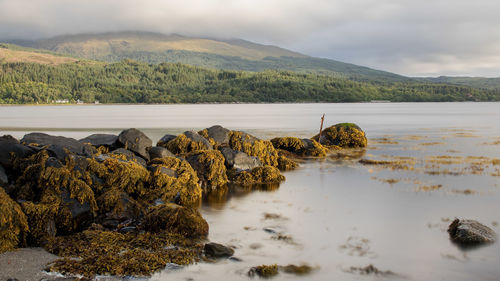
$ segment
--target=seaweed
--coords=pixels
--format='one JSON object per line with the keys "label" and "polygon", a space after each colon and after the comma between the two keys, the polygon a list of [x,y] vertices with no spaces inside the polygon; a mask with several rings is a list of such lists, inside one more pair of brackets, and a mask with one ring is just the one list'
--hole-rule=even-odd
{"label": "seaweed", "polygon": [[253,267],[249,270],[248,275],[251,277],[258,275],[259,277],[268,278],[276,276],[279,272],[278,271],[278,267],[277,263],[272,265],[262,265]]}
{"label": "seaweed", "polygon": [[278,161],[278,169],[282,171],[287,171],[296,169],[298,167],[298,163],[289,158],[285,156],[280,155],[278,158],[277,163]]}
{"label": "seaweed", "polygon": [[229,144],[232,149],[244,152],[249,155],[258,157],[262,164],[271,166],[276,167],[278,166],[278,154],[276,150],[270,141],[261,140],[254,137],[246,133],[238,131],[231,131]]}
{"label": "seaweed", "polygon": [[271,140],[271,142],[276,149],[282,149],[291,152],[300,156],[304,156],[323,157],[327,155],[328,149],[322,146],[321,144],[314,140],[304,140],[294,137],[279,137]]}
{"label": "seaweed", "polygon": [[[199,179],[196,173],[187,161],[179,159],[175,157],[165,157],[151,160],[149,163],[152,167],[165,168],[175,171],[176,177],[162,173],[161,169],[155,169],[151,176],[150,183],[151,195],[158,196],[165,202],[174,201],[175,197],[179,197],[178,204],[185,206],[194,206],[201,203],[202,193],[202,189],[198,183]],[[157,198],[149,198],[153,200]]]}
{"label": "seaweed", "polygon": [[27,218],[18,203],[11,199],[4,189],[0,187],[0,253],[13,250],[24,243],[24,237],[29,231]]}
{"label": "seaweed", "polygon": [[206,150],[210,148],[206,144],[201,141],[195,141],[189,138],[183,133],[176,137],[175,139],[171,140],[166,144],[162,143],[158,143],[158,146],[161,146],[166,148],[170,151],[175,154],[185,154],[193,151],[202,150]]}
{"label": "seaweed", "polygon": [[266,184],[275,183],[279,183],[285,180],[285,178],[280,172],[277,168],[270,166],[264,166],[262,167],[257,167],[249,171],[236,171],[233,169],[228,172],[228,174],[232,182],[243,185],[260,184],[258,183]]}
{"label": "seaweed", "polygon": [[202,186],[211,189],[216,189],[224,186],[228,183],[228,179],[226,173],[225,159],[221,152],[217,150],[203,150],[201,151],[193,152],[186,156],[187,161],[188,161],[196,172],[198,176],[202,183]]}
{"label": "seaweed", "polygon": [[367,147],[367,140],[365,134],[360,127],[352,123],[340,123],[327,128],[322,132],[321,140],[319,138],[319,134],[311,138],[323,145],[333,149],[337,146],[343,148],[348,148]]}

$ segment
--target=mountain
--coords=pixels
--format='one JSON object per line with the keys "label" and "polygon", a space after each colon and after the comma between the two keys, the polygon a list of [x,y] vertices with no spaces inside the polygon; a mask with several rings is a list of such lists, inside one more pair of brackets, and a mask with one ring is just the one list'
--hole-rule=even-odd
{"label": "mountain", "polygon": [[23,48],[15,45],[9,44],[0,44],[0,62],[4,62],[11,63],[15,62],[44,64],[51,65],[57,65],[75,62],[79,59],[74,58],[51,53],[49,52],[40,52],[39,50],[35,50],[27,48]]}
{"label": "mountain", "polygon": [[125,31],[108,33],[68,35],[34,41],[22,41],[12,42],[28,47],[46,50],[75,57],[114,62],[129,59],[156,64],[164,62],[181,63],[204,67],[230,70],[261,71],[269,69],[284,70],[308,73],[315,73],[332,75],[341,78],[346,78],[359,81],[382,82],[404,82],[412,79],[400,75],[328,59],[315,58],[274,46],[259,44],[239,39],[223,40],[219,39],[188,37],[175,34],[167,35],[157,33]]}
{"label": "mountain", "polygon": [[495,78],[473,77],[457,77],[442,76],[435,78],[425,78],[425,80],[436,83],[442,83],[460,85],[483,89],[500,89],[500,78]]}

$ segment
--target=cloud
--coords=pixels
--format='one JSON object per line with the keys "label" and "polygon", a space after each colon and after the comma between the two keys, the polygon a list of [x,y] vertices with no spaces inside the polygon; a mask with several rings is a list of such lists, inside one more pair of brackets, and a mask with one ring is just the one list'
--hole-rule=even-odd
{"label": "cloud", "polygon": [[143,0],[0,0],[0,38],[9,39],[17,38],[30,39],[66,34],[127,30],[140,30],[208,37],[227,38],[241,38],[261,43],[278,45],[314,56],[324,57],[408,75],[473,75],[500,76],[500,18],[497,14],[500,9],[500,1],[490,0],[463,1],[447,0],[221,0],[185,0],[181,1]]}

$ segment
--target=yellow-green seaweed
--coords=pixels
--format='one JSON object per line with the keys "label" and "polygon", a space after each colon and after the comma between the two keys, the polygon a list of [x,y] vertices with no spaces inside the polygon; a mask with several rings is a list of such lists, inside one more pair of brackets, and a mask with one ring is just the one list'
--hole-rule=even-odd
{"label": "yellow-green seaweed", "polygon": [[0,187],[0,253],[16,249],[22,242],[24,236],[29,230],[27,218],[18,203],[11,199],[4,189]]}
{"label": "yellow-green seaweed", "polygon": [[193,140],[189,138],[183,133],[176,137],[175,139],[171,140],[166,144],[157,144],[166,148],[173,153],[178,155],[181,154],[185,154],[193,151],[210,149],[203,142],[199,141],[193,141]]}
{"label": "yellow-green seaweed", "polygon": [[294,137],[278,137],[271,140],[271,142],[276,149],[282,149],[296,154],[300,156],[306,156],[323,157],[327,155],[328,149],[324,147],[315,140],[311,140],[311,147],[307,147],[302,139]]}
{"label": "yellow-green seaweed", "polygon": [[231,131],[229,144],[232,149],[236,150],[241,151],[249,155],[258,157],[262,164],[271,166],[276,167],[278,166],[278,154],[276,150],[270,141],[262,140],[256,138],[250,135],[243,132],[237,131]]}
{"label": "yellow-green seaweed", "polygon": [[207,187],[211,189],[216,189],[224,186],[228,183],[228,179],[226,173],[225,159],[221,152],[217,150],[203,150],[201,151],[193,152],[187,155],[186,158],[196,172],[204,187]]}
{"label": "yellow-green seaweed", "polygon": [[361,128],[355,124],[351,123],[339,123],[323,130],[321,140],[319,140],[319,134],[311,138],[325,146],[330,147],[334,149],[336,145],[342,148],[348,148],[367,147],[367,139],[365,134]]}
{"label": "yellow-green seaweed", "polygon": [[249,171],[235,171],[234,169],[230,170],[228,174],[232,182],[243,185],[260,184],[280,183],[286,179],[280,172],[277,168],[270,166],[263,166],[261,167],[257,167]]}

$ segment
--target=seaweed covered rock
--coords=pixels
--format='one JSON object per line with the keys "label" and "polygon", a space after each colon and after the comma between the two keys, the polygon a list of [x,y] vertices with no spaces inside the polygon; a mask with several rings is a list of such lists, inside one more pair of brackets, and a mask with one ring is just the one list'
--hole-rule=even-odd
{"label": "seaweed covered rock", "polygon": [[147,231],[155,233],[165,231],[179,234],[185,237],[194,238],[205,238],[208,234],[209,228],[208,224],[201,215],[198,210],[181,206],[173,203],[167,203],[152,207],[151,207],[149,211],[145,216],[142,222],[142,227]]}
{"label": "seaweed covered rock", "polygon": [[221,244],[210,242],[212,243],[206,243],[204,247],[205,255],[210,257],[213,258],[219,258],[230,257],[234,254],[234,250],[232,248],[225,246]]}
{"label": "seaweed covered rock", "polygon": [[278,158],[278,164],[277,168],[282,171],[287,171],[296,169],[299,166],[298,163],[291,159],[285,156],[281,155]]}
{"label": "seaweed covered rock", "polygon": [[263,278],[269,278],[275,276],[279,273],[278,271],[278,267],[277,263],[272,265],[262,265],[253,267],[249,270],[248,274],[250,277],[254,277],[256,275]]}
{"label": "seaweed covered rock", "polygon": [[22,241],[25,234],[29,231],[27,219],[26,215],[23,212],[19,204],[12,200],[2,188],[0,188],[0,253],[7,251],[13,250],[19,246]]}
{"label": "seaweed covered rock", "polygon": [[138,156],[132,152],[128,150],[123,148],[119,148],[112,151],[108,153],[108,156],[115,156],[115,158],[118,158],[127,161],[133,161],[139,164],[144,167],[146,167],[146,160],[141,157]]}
{"label": "seaweed covered rock", "polygon": [[193,151],[204,150],[209,150],[213,148],[209,141],[202,136],[195,132],[191,131],[187,131],[166,143],[167,144],[158,143],[158,146],[162,146],[166,148],[173,153],[178,155],[181,154],[185,154]]}
{"label": "seaweed covered rock", "polygon": [[225,160],[221,152],[217,150],[203,150],[199,151],[193,152],[186,156],[186,159],[192,167],[196,172],[202,184],[202,187],[210,189],[216,189],[223,186],[227,184],[228,180],[227,178],[226,171]]}
{"label": "seaweed covered rock", "polygon": [[25,158],[33,154],[34,150],[19,143],[16,139],[12,139],[7,136],[3,136],[0,140],[0,165],[7,169],[11,169],[16,158]]}
{"label": "seaweed covered rock", "polygon": [[68,163],[64,165],[57,160],[49,156],[45,149],[25,159],[18,159],[15,164],[21,175],[16,182],[17,188],[15,197],[19,200],[27,201],[22,204],[23,211],[27,214],[30,228],[30,238],[35,245],[43,243],[46,238],[53,235],[52,227],[55,223],[56,231],[62,233],[71,233],[85,226],[94,215],[98,208],[95,200],[94,193],[91,187],[91,179],[84,173],[75,168],[75,164],[68,157]]}
{"label": "seaweed covered rock", "polygon": [[260,184],[264,184],[279,183],[285,180],[285,178],[280,172],[277,168],[270,166],[265,166],[261,167],[257,167],[249,171],[238,171],[232,170],[228,173],[232,182],[243,185]]}
{"label": "seaweed covered rock", "polygon": [[229,144],[232,149],[243,152],[249,155],[258,157],[262,164],[277,167],[278,163],[277,161],[278,157],[278,153],[270,141],[261,140],[255,137],[244,132],[236,131],[232,131],[230,134],[230,139]]}
{"label": "seaweed covered rock", "polygon": [[157,146],[160,147],[166,147],[166,144],[170,141],[176,138],[178,136],[170,134],[166,134],[157,142]]}
{"label": "seaweed covered rock", "polygon": [[491,243],[496,241],[496,233],[490,228],[474,220],[464,220],[456,219],[449,225],[448,232],[451,238],[455,242],[464,245],[478,244]]}
{"label": "seaweed covered rock", "polygon": [[305,139],[301,139],[294,137],[279,137],[271,140],[271,142],[276,149],[280,149],[288,151],[300,156],[308,156],[323,157],[327,155],[328,149],[324,147],[315,140]]}
{"label": "seaweed covered rock", "polygon": [[340,123],[327,128],[322,132],[321,139],[319,139],[319,134],[311,138],[323,145],[335,147],[336,146],[343,148],[348,148],[367,147],[367,139],[364,132],[360,127],[355,124],[351,123]]}
{"label": "seaweed covered rock", "polygon": [[93,134],[79,140],[82,143],[86,143],[91,145],[95,147],[99,147],[103,146],[108,148],[112,150],[117,148],[117,144],[118,136],[113,134]]}
{"label": "seaweed covered rock", "polygon": [[156,198],[149,198],[153,200],[160,198],[165,202],[176,202],[184,206],[193,206],[198,204],[201,202],[202,190],[198,183],[199,179],[196,173],[188,162],[174,157],[167,157],[163,158],[157,158],[150,161],[150,170],[152,170],[150,182],[150,194],[156,196]]}
{"label": "seaweed covered rock", "polygon": [[219,149],[222,154],[224,158],[225,164],[228,169],[232,169],[232,168],[240,170],[247,170],[262,166],[262,165],[258,157],[254,156],[250,156],[243,152],[235,150],[226,146],[224,147],[220,147]]}
{"label": "seaweed covered rock", "polygon": [[214,147],[221,144],[225,144],[229,143],[231,131],[219,125],[215,125],[211,127],[203,130],[199,132],[198,133],[208,140]]}
{"label": "seaweed covered rock", "polygon": [[118,142],[126,149],[131,151],[135,153],[144,159],[149,160],[149,156],[148,151],[152,146],[152,140],[148,137],[142,132],[134,128],[133,128],[122,131],[118,137]]}
{"label": "seaweed covered rock", "polygon": [[28,133],[21,139],[21,143],[25,145],[30,145],[42,147],[48,147],[60,158],[65,158],[66,153],[62,153],[63,149],[79,155],[92,156],[92,149],[73,138],[69,138],[61,136],[54,136],[43,133]]}
{"label": "seaweed covered rock", "polygon": [[64,257],[49,264],[47,270],[64,274],[79,275],[89,278],[93,278],[97,275],[132,276],[143,277],[165,268],[167,264],[172,263],[180,265],[186,265],[198,260],[203,247],[195,240],[186,238],[179,235],[165,232],[157,233],[144,232],[139,234],[133,233],[124,234],[117,232],[94,230],[89,230],[68,236],[52,238],[45,247],[49,252]]}
{"label": "seaweed covered rock", "polygon": [[153,147],[149,150],[150,159],[160,158],[169,157],[175,157],[175,155],[167,149],[163,147],[157,146]]}

